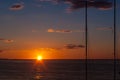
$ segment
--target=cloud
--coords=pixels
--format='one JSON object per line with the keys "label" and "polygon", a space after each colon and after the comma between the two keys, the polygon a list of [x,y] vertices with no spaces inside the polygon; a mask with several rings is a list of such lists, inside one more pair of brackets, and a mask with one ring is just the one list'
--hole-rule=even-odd
{"label": "cloud", "polygon": [[14,42],[14,40],[4,40],[5,43],[10,43]]}
{"label": "cloud", "polygon": [[16,51],[15,50],[13,47],[9,47],[7,48],[6,46],[6,49],[0,49],[0,53],[4,53],[12,51]]}
{"label": "cloud", "polygon": [[52,52],[52,53],[64,50],[66,50],[70,49],[68,50],[72,49],[76,49],[85,48],[85,46],[83,45],[79,45],[71,44],[67,44],[63,46],[58,48],[48,48],[50,47],[46,48],[41,48],[35,49],[36,53],[47,53],[45,52],[50,53]]}
{"label": "cloud", "polygon": [[[87,7],[89,8],[93,7],[91,8],[96,8],[102,10],[107,10],[111,9],[113,5],[112,2],[108,2],[107,0],[88,0],[87,3],[88,4]],[[69,12],[73,11],[74,10],[80,9],[81,8],[85,8],[86,6],[86,0],[65,0],[65,3],[70,5],[70,7],[66,10]]]}
{"label": "cloud", "polygon": [[72,33],[72,31],[70,30],[56,30],[57,33]]}
{"label": "cloud", "polygon": [[83,30],[75,30],[63,29],[53,29],[51,28],[47,30],[47,32],[52,33],[66,33],[79,32],[86,32]]}
{"label": "cloud", "polygon": [[61,4],[64,2],[64,3],[69,5],[70,7],[66,9],[67,13],[71,13],[72,11],[77,10],[83,8],[85,8],[86,6],[86,1],[87,3],[87,7],[89,8],[95,8],[101,10],[108,10],[112,8],[113,6],[112,0],[111,2],[107,0],[37,0],[40,2],[50,2],[58,4],[62,3]]}
{"label": "cloud", "polygon": [[76,30],[72,32],[81,32],[82,33],[86,31],[84,30]]}
{"label": "cloud", "polygon": [[2,41],[6,43],[11,43],[15,41],[13,40],[12,40],[0,38],[0,41]]}
{"label": "cloud", "polygon": [[0,52],[1,53],[7,52],[9,50],[7,49],[1,49]]}
{"label": "cloud", "polygon": [[71,33],[73,31],[69,30],[58,30],[52,29],[48,29],[47,32],[49,32],[54,33],[52,32],[61,33]]}
{"label": "cloud", "polygon": [[109,30],[113,30],[113,28],[111,27],[99,27],[101,28],[97,28],[97,30],[103,30],[108,31]]}
{"label": "cloud", "polygon": [[63,29],[53,29],[51,28],[47,30],[47,32],[52,33],[71,33],[76,32],[80,32],[81,33],[86,31],[84,30],[75,30]]}
{"label": "cloud", "polygon": [[82,45],[79,45],[71,44],[67,44],[63,46],[67,49],[73,49],[84,48],[86,46]]}
{"label": "cloud", "polygon": [[53,29],[48,29],[47,32],[57,32]]}
{"label": "cloud", "polygon": [[95,1],[92,7],[93,7],[97,8],[101,10],[107,10],[111,9],[113,5],[112,6],[112,2],[108,2],[107,0],[105,1],[106,0],[101,1],[103,0],[99,1]]}
{"label": "cloud", "polygon": [[15,3],[17,4],[13,4],[10,8],[10,10],[22,10],[24,7],[24,5],[20,3]]}
{"label": "cloud", "polygon": [[57,48],[39,48],[40,51],[53,51],[57,50]]}
{"label": "cloud", "polygon": [[0,50],[0,53],[3,53],[4,51],[5,50]]}
{"label": "cloud", "polygon": [[39,48],[34,50],[38,53],[52,53],[56,52],[60,50],[62,50],[62,48]]}
{"label": "cloud", "polygon": [[0,40],[4,40],[6,39],[0,38]]}

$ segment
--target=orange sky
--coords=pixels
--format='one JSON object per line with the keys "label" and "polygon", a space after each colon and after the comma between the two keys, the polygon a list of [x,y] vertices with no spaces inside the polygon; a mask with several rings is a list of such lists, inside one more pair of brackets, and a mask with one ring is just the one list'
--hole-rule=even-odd
{"label": "orange sky", "polygon": [[[1,3],[2,3],[0,9],[2,10],[0,13],[0,59],[6,58],[9,59],[36,59],[38,55],[42,55],[44,59],[84,59],[85,57],[85,47],[86,49],[85,42],[85,5],[83,5],[84,1],[76,0],[62,0],[56,4],[52,3],[56,0],[7,0],[2,0]],[[113,57],[113,24],[114,26],[113,17],[113,10],[114,12],[113,0],[102,0],[102,5],[100,1],[101,0],[92,1],[86,0],[89,2],[88,11],[88,58],[93,59],[112,59]],[[120,46],[120,21],[120,17],[119,19],[120,13],[120,7],[118,6],[117,7],[117,12],[116,16],[117,16],[116,22],[117,41],[117,55],[119,58]],[[120,0],[117,0],[117,6],[120,2]],[[78,5],[77,2],[73,1],[77,1],[82,5]]]}

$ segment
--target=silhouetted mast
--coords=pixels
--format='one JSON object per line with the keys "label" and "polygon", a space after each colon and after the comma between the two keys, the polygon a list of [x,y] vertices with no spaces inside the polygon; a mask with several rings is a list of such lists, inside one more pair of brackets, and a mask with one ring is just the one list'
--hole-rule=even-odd
{"label": "silhouetted mast", "polygon": [[116,0],[114,0],[114,80],[116,80],[116,62],[117,58],[116,53]]}
{"label": "silhouetted mast", "polygon": [[87,11],[88,5],[87,4],[87,0],[85,0],[85,79],[88,80],[88,71],[87,73],[88,69],[87,70],[88,64],[87,66],[88,63],[88,23],[87,19],[88,19],[87,15]]}

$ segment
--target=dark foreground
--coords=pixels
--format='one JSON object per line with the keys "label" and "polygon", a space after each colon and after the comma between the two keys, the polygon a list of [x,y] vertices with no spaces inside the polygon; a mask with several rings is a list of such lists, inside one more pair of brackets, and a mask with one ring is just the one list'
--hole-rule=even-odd
{"label": "dark foreground", "polygon": [[[85,61],[83,60],[44,60],[40,61],[32,60],[0,60],[0,80],[85,80]],[[113,80],[113,70],[114,72],[113,64],[113,60],[88,60],[88,80]],[[120,61],[117,61],[117,70],[116,72],[117,80],[120,80],[120,73],[119,75],[120,67]]]}

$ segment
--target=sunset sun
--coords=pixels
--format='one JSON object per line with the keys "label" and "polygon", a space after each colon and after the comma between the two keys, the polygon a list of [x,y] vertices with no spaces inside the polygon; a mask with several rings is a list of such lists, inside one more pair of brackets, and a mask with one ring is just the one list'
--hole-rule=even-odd
{"label": "sunset sun", "polygon": [[42,56],[37,56],[37,60],[42,60],[43,59]]}

